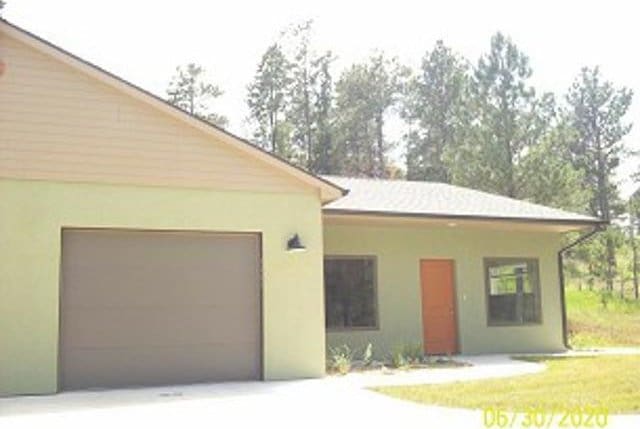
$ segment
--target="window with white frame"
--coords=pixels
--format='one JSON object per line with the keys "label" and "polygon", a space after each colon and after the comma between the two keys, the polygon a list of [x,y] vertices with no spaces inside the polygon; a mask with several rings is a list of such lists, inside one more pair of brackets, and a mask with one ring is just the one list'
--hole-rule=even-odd
{"label": "window with white frame", "polygon": [[493,326],[534,324],[541,322],[541,307],[538,260],[530,258],[484,258],[487,305],[487,316],[488,324]]}

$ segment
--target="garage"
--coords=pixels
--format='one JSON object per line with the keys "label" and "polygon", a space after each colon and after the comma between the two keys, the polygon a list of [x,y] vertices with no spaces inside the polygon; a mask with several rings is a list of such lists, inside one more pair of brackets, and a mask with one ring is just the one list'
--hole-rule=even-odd
{"label": "garage", "polygon": [[261,301],[260,236],[255,234],[97,229],[62,229],[59,372],[59,389],[64,390],[191,383],[234,380],[261,379]]}
{"label": "garage", "polygon": [[0,108],[0,261],[0,395],[50,394],[64,390],[179,384],[236,380],[276,380],[321,377],[325,374],[325,340],[322,268],[323,253],[322,206],[343,196],[347,190],[291,164],[248,141],[191,114],[13,24],[0,19],[0,58],[7,72],[0,76],[0,93],[12,98]]}

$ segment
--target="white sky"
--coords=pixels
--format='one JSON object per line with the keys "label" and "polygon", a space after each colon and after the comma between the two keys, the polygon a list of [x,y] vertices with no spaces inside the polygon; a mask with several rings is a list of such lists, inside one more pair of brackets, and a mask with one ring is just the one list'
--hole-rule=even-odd
{"label": "white sky", "polygon": [[[499,30],[511,36],[521,49],[530,56],[534,72],[533,80],[538,89],[564,93],[583,65],[600,65],[606,78],[618,85],[629,86],[636,93],[634,105],[627,119],[637,124],[626,140],[634,149],[640,149],[640,5],[636,1],[510,0],[375,1],[331,0],[206,1],[202,0],[111,0],[107,1],[71,0],[8,0],[2,16],[18,25],[163,97],[166,86],[177,65],[193,61],[205,66],[225,92],[214,108],[231,119],[230,130],[247,137],[245,97],[246,86],[252,77],[261,54],[286,25],[308,19],[315,20],[315,45],[320,49],[331,49],[338,57],[335,75],[346,65],[364,58],[377,48],[398,56],[407,64],[417,66],[424,52],[440,39],[472,61],[488,49],[490,35]],[[625,197],[635,188],[628,179],[629,174],[638,170],[638,158],[625,160],[619,172]]]}

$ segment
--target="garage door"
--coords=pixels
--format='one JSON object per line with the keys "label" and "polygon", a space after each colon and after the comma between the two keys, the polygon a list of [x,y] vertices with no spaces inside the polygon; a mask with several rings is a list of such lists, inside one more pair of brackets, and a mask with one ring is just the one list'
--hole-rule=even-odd
{"label": "garage door", "polygon": [[215,381],[257,379],[261,377],[261,318],[259,236],[251,234],[215,234],[211,233],[64,229],[62,239],[60,369],[60,384],[62,389],[191,383]]}

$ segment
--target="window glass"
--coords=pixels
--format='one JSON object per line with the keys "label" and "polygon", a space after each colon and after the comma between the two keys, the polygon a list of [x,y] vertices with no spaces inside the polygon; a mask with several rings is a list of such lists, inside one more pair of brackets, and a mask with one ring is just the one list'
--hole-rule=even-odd
{"label": "window glass", "polygon": [[488,324],[506,325],[535,323],[540,323],[540,294],[538,264],[536,259],[513,259],[487,258],[485,262],[485,269],[488,306]]}
{"label": "window glass", "polygon": [[326,326],[331,329],[366,328],[377,328],[376,291],[376,270],[375,257],[326,257],[324,264]]}

